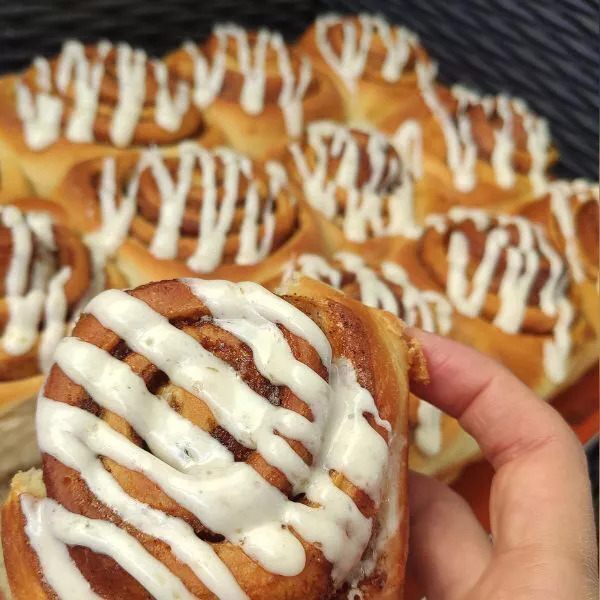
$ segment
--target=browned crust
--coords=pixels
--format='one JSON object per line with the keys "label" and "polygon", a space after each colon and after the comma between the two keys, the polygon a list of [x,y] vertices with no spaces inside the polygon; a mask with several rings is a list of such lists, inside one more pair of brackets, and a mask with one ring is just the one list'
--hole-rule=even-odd
{"label": "browned crust", "polygon": [[[41,151],[31,150],[24,141],[21,123],[16,112],[14,96],[14,87],[19,76],[9,75],[0,78],[0,155],[4,152],[16,155],[22,171],[36,193],[42,196],[50,196],[54,189],[73,165],[90,158],[132,151],[140,148],[132,147],[121,151],[108,144],[96,143],[72,143],[62,137],[49,147]],[[192,139],[208,147],[222,143],[224,139],[220,131],[213,126],[208,126]],[[164,146],[165,152],[171,152],[176,146],[172,144]]]}
{"label": "browned crust", "polygon": [[[406,514],[406,420],[409,371],[423,372],[423,360],[419,350],[404,333],[400,321],[338,294],[326,286],[306,279],[289,287],[287,299],[314,320],[330,340],[335,356],[345,355],[356,366],[359,381],[372,393],[381,416],[393,424],[394,472],[398,474],[400,491],[398,510]],[[210,543],[250,597],[278,599],[294,597],[321,599],[333,597],[329,564],[318,549],[303,541],[307,558],[305,570],[296,577],[283,577],[269,573],[244,555],[240,549],[225,541],[214,541],[213,535],[140,473],[132,472],[105,458],[105,465],[125,490],[140,500],[186,520]],[[307,407],[286,388],[271,390],[258,372],[245,345],[211,324],[207,309],[185,284],[178,281],[164,281],[140,287],[129,293],[145,302],[234,367],[252,389],[312,418]],[[48,455],[44,455],[44,479],[48,495],[72,511],[93,518],[108,519],[127,529],[153,554],[169,566],[198,598],[214,598],[186,567],[176,561],[165,544],[122,523],[119,518],[93,496],[78,474]],[[113,333],[106,329],[91,315],[83,315],[73,334],[119,356],[145,379],[147,386],[169,394],[181,412],[198,425],[209,430],[216,425],[209,412],[192,409],[204,403],[196,398],[191,406],[186,393],[161,379],[155,367],[142,357],[130,352]],[[40,580],[37,562],[23,532],[23,518],[18,502],[19,489],[14,490],[4,510],[3,519],[10,522],[3,535],[9,577],[16,600],[35,597],[48,598]],[[71,556],[97,593],[112,599],[146,598],[146,592],[112,560],[84,548],[72,548]],[[402,518],[402,524],[382,555],[376,574],[365,583],[366,598],[389,598],[401,588],[406,551],[407,521]],[[55,365],[52,369],[45,388],[47,397],[92,411],[136,443],[141,443],[126,422],[108,411],[103,411]],[[325,372],[316,351],[301,339],[282,328],[295,357],[324,376]],[[282,474],[262,460],[257,452],[239,456],[285,493],[290,493]],[[369,497],[340,474],[333,473],[334,483],[351,496],[364,514],[373,515],[376,511]],[[215,430],[217,436],[236,452],[238,443]],[[388,434],[371,421],[372,425],[386,438]]]}

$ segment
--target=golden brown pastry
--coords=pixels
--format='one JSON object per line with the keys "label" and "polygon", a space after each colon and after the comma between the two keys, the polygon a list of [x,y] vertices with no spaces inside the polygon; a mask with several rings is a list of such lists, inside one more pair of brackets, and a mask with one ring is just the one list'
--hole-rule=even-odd
{"label": "golden brown pastry", "polygon": [[295,48],[288,48],[280,33],[267,30],[247,31],[234,24],[222,24],[215,27],[211,36],[201,45],[189,43],[168,55],[164,61],[175,73],[194,87],[194,102],[204,113],[208,122],[223,130],[230,145],[237,150],[254,158],[265,159],[284,147],[289,140],[300,136],[305,123],[324,118],[343,119],[343,108],[337,90],[329,78],[313,68],[311,61]]}
{"label": "golden brown pastry", "polygon": [[2,512],[2,542],[13,599],[102,597],[108,600],[158,598],[250,600],[322,600],[347,598],[349,593],[367,599],[401,598],[407,536],[406,477],[406,416],[409,376],[425,374],[419,348],[404,334],[401,322],[387,312],[370,309],[318,282],[306,278],[293,280],[281,298],[255,284],[192,279],[157,282],[129,291],[106,291],[91,301],[70,337],[61,342],[37,409],[39,441],[43,454],[43,471],[17,476]]}
{"label": "golden brown pastry", "polygon": [[[352,252],[339,250],[330,260],[315,254],[303,254],[296,257],[287,265],[279,283],[284,283],[296,273],[324,282],[369,306],[385,310],[401,318],[407,325],[442,335],[453,337],[453,322],[454,312],[450,303],[443,293],[429,289],[417,288],[411,281],[407,272],[398,264],[391,261],[368,260]],[[409,464],[412,469],[446,479],[453,478],[467,462],[481,456],[476,442],[461,429],[457,421],[430,404],[411,395],[410,399],[409,424],[410,443]]]}
{"label": "golden brown pastry", "polygon": [[600,239],[599,230],[600,215],[599,190],[598,183],[578,179],[572,181],[558,180],[551,183],[547,193],[536,201],[526,205],[521,209],[520,214],[540,224],[544,227],[551,242],[565,255],[575,290],[579,294],[583,309],[592,323],[600,332],[600,304],[598,290],[599,252]]}
{"label": "golden brown pastry", "polygon": [[335,84],[342,98],[347,120],[354,123],[369,123],[376,126],[380,124],[392,113],[402,114],[404,119],[416,117],[425,111],[419,92],[417,81],[417,68],[419,64],[429,64],[429,57],[421,45],[417,35],[403,27],[391,25],[382,17],[363,14],[356,16],[343,16],[328,14],[317,18],[314,24],[307,30],[298,43],[299,48],[313,59],[315,67],[325,73]]}
{"label": "golden brown pastry", "polygon": [[69,322],[93,294],[105,287],[124,285],[124,281],[112,266],[107,265],[106,271],[96,273],[88,250],[80,238],[68,227],[66,216],[60,207],[48,201],[36,198],[22,198],[0,207],[0,472],[0,480],[14,473],[16,468],[31,466],[39,455],[36,448],[33,426],[33,409],[35,397],[42,383],[43,373],[49,368],[54,349],[66,332]]}
{"label": "golden brown pastry", "polygon": [[55,199],[72,211],[74,224],[79,230],[92,233],[93,244],[106,256],[115,255],[115,260],[131,285],[174,276],[208,276],[236,281],[247,280],[263,282],[277,275],[292,253],[307,251],[319,251],[322,246],[312,211],[295,199],[301,195],[288,185],[285,169],[277,162],[257,163],[226,148],[211,151],[190,142],[178,146],[177,153],[166,158],[156,150],[88,160],[75,166],[56,190]]}
{"label": "golden brown pastry", "polygon": [[480,210],[455,207],[446,215],[431,215],[421,236],[415,240],[399,240],[389,257],[404,268],[414,285],[443,292],[456,310],[452,338],[474,347],[504,364],[543,398],[548,399],[573,382],[597,360],[597,343],[593,325],[587,317],[570,279],[567,260],[549,241],[542,227],[522,217],[503,215],[493,216]]}
{"label": "golden brown pastry", "polygon": [[15,153],[24,172],[38,194],[47,196],[73,164],[87,158],[113,152],[119,149],[153,145],[167,148],[184,139],[192,138],[210,146],[222,140],[221,134],[206,124],[200,112],[193,105],[188,84],[178,79],[161,61],[149,59],[144,51],[122,43],[114,46],[108,42],[86,46],[76,41],[65,42],[60,55],[51,59],[38,57],[28,69],[19,76],[7,76],[0,79],[0,145]]}
{"label": "golden brown pastry", "polygon": [[418,233],[413,216],[413,175],[410,166],[413,154],[418,150],[418,139],[415,148],[407,137],[401,151],[384,135],[374,130],[347,126],[328,121],[309,123],[304,136],[300,140],[289,145],[283,156],[283,161],[289,171],[291,179],[301,186],[306,200],[317,212],[322,233],[329,247],[351,246],[358,252],[368,248],[370,255],[386,253],[391,235],[401,234],[411,238]]}
{"label": "golden brown pastry", "polygon": [[428,112],[416,119],[406,119],[402,111],[389,117],[382,125],[383,131],[400,139],[407,133],[414,135],[414,130],[420,128],[422,132],[422,164],[417,170],[420,174],[415,187],[417,221],[421,222],[428,214],[447,211],[453,206],[477,207],[499,211],[512,211],[543,191],[547,185],[547,169],[557,158],[556,150],[552,146],[546,121],[532,112],[522,100],[503,95],[483,96],[461,85],[448,88],[435,82],[435,68],[430,65],[418,68],[420,94]]}
{"label": "golden brown pastry", "polygon": [[8,202],[15,197],[27,195],[30,191],[27,181],[19,165],[16,155],[11,151],[0,144],[0,203]]}

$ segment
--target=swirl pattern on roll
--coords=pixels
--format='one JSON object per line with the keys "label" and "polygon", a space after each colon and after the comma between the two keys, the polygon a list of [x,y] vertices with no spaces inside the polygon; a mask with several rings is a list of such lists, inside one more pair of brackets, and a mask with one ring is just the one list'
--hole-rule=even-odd
{"label": "swirl pattern on roll", "polygon": [[188,266],[190,272],[209,273],[224,264],[253,265],[261,262],[293,237],[299,228],[298,204],[287,184],[287,174],[280,163],[270,162],[263,166],[226,148],[209,150],[188,141],[179,146],[177,155],[164,156],[155,148],[129,158],[112,157],[81,164],[74,180],[84,179],[94,197],[86,204],[99,228],[88,236],[89,242],[107,256],[113,255],[128,237],[137,241],[157,260],[178,260]]}
{"label": "swirl pattern on roll", "polygon": [[[371,365],[377,360],[361,332],[369,320],[346,303],[299,296],[278,297],[255,284],[194,280],[156,282],[129,292],[108,291],[91,300],[73,333],[57,347],[54,366],[38,404],[37,426],[44,462],[45,499],[21,493],[18,503],[25,534],[44,583],[63,600],[107,597],[116,584],[132,598],[220,598],[231,600],[254,597],[287,598],[333,598],[350,584],[359,566],[374,533],[373,520],[380,508],[391,459],[390,446],[403,448],[398,399],[384,399]],[[389,496],[388,522],[378,518],[378,537],[396,533],[402,518]],[[394,393],[407,394],[400,386]]]}
{"label": "swirl pattern on roll", "polygon": [[598,183],[578,179],[573,181],[557,180],[550,184],[546,195],[535,202],[524,205],[520,212],[525,216],[542,224],[548,233],[550,239],[566,256],[574,282],[580,283],[588,279],[594,281],[598,278],[599,246],[599,218],[600,195]]}
{"label": "swirl pattern on roll", "polygon": [[[423,290],[412,284],[407,271],[394,261],[383,261],[377,265],[368,264],[358,255],[352,252],[343,251],[335,253],[331,262],[318,255],[304,254],[297,257],[287,265],[284,278],[290,277],[297,272],[324,282],[369,306],[385,310],[403,319],[409,327],[418,327],[424,330],[442,335],[448,335],[452,327],[452,306],[444,295],[434,290]],[[427,456],[434,456],[442,450],[441,411],[432,405],[420,399],[418,409],[414,438],[417,448]]]}
{"label": "swirl pattern on roll", "polygon": [[201,115],[191,104],[189,84],[176,78],[162,61],[148,58],[144,51],[122,43],[116,45],[106,42],[86,46],[77,41],[67,41],[60,54],[51,60],[39,56],[18,81],[16,89],[17,112],[23,125],[25,143],[33,150],[43,150],[64,136],[68,140],[75,143],[88,143],[97,142],[119,147],[148,144],[171,144],[188,137],[198,137],[205,128]]}
{"label": "swirl pattern on roll", "polygon": [[353,128],[327,121],[320,121],[309,125],[303,138],[288,147],[286,162],[292,175],[301,184],[307,201],[329,220],[338,225],[347,239],[356,242],[363,242],[370,238],[398,234],[413,238],[419,231],[414,222],[413,195],[413,171],[418,170],[421,146],[420,129],[406,130],[402,144],[395,144],[383,134],[375,131]]}
{"label": "swirl pattern on roll", "polygon": [[[488,162],[492,167],[496,183],[501,189],[513,188],[517,174],[527,175],[535,193],[542,193],[547,184],[546,172],[552,157],[549,132],[546,120],[533,113],[523,100],[502,94],[496,96],[484,95],[461,85],[454,85],[449,89],[435,83],[437,68],[434,63],[417,65],[417,70],[420,93],[436,124],[441,129],[443,144],[441,151],[452,173],[455,187],[462,192],[468,192],[474,189],[477,183],[476,164],[478,159]],[[440,153],[440,149],[433,147],[431,151]]]}
{"label": "swirl pattern on roll", "polygon": [[415,72],[416,64],[427,60],[427,55],[421,46],[417,35],[403,27],[391,25],[383,17],[361,14],[356,17],[343,17],[332,13],[318,18],[315,23],[315,37],[317,46],[323,58],[331,69],[335,71],[351,91],[355,89],[357,80],[364,78],[376,79],[388,84],[396,83],[404,76]]}
{"label": "swirl pattern on roll", "polygon": [[29,210],[20,210],[19,206],[7,205],[0,207],[0,292],[3,297],[0,301],[0,320],[1,342],[0,381],[10,381],[32,376],[49,368],[54,349],[65,333],[68,322],[82,302],[88,299],[87,294],[94,274],[88,250],[80,239],[64,225],[57,223],[43,202],[28,201]]}
{"label": "swirl pattern on roll", "polygon": [[569,297],[570,280],[566,261],[550,242],[542,227],[522,217],[502,215],[493,216],[483,211],[455,207],[446,215],[435,215],[428,218],[428,225],[418,243],[418,251],[421,262],[441,287],[456,310],[467,317],[487,319],[503,331],[510,334],[527,333],[552,337],[544,344],[544,367],[548,378],[559,382],[567,376],[567,363],[571,350],[570,329],[577,313]]}

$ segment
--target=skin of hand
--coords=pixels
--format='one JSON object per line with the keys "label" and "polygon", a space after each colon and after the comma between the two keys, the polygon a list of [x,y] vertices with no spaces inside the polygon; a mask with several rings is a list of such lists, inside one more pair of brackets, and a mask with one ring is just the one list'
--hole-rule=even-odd
{"label": "skin of hand", "polygon": [[591,493],[584,452],[578,440],[559,414],[498,363],[463,345],[434,335],[415,330],[410,333],[421,342],[432,380],[428,385],[415,385],[413,392],[459,420],[463,428],[477,440],[485,456],[495,470],[490,499],[491,540],[462,498],[444,484],[412,472],[409,481],[410,521],[409,570],[424,587],[428,600],[597,600],[599,596],[597,545]]}

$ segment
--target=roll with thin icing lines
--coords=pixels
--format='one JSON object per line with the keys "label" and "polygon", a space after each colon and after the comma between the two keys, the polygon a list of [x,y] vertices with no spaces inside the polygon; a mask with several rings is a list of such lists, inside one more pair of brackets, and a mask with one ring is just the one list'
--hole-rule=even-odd
{"label": "roll with thin icing lines", "polygon": [[276,162],[259,163],[224,147],[208,150],[192,142],[184,142],[168,157],[153,148],[140,153],[94,159],[75,165],[57,189],[53,198],[72,211],[74,226],[87,234],[87,238],[99,254],[108,258],[113,256],[131,285],[177,276],[219,277],[235,281],[252,280],[260,283],[276,276],[285,262],[296,252],[321,251],[323,243],[318,233],[313,212],[301,199],[301,195],[290,182],[283,166]]}
{"label": "roll with thin icing lines", "polygon": [[418,90],[417,79],[417,66],[429,64],[430,60],[416,33],[403,27],[390,24],[381,16],[362,14],[355,16],[342,16],[334,14],[327,14],[318,17],[298,41],[298,47],[313,60],[315,68],[327,75],[334,83],[342,99],[346,120],[354,124],[370,124],[378,127],[391,113],[402,114],[404,119],[415,118],[427,111]]}
{"label": "roll with thin icing lines", "polygon": [[334,85],[327,76],[314,68],[311,59],[299,50],[288,46],[280,33],[264,29],[248,31],[234,24],[221,24],[214,27],[213,32],[205,42],[198,44],[188,42],[165,58],[166,64],[193,87],[193,96],[196,106],[203,111],[208,122],[223,130],[228,142],[233,148],[254,158],[263,159],[271,157],[283,148],[287,142],[300,136],[306,123],[325,118],[339,120],[343,118],[343,110],[340,97]]}
{"label": "roll with thin icing lines", "polygon": [[126,281],[111,262],[100,269],[96,268],[89,250],[82,239],[69,227],[65,212],[56,204],[41,198],[14,198],[12,204],[0,206],[0,430],[0,479],[10,477],[17,468],[28,467],[40,460],[35,441],[33,411],[36,395],[43,381],[43,375],[50,366],[53,352],[60,340],[67,332],[83,306],[96,293],[107,287],[123,287]]}
{"label": "roll with thin icing lines", "polygon": [[446,214],[430,216],[422,235],[415,240],[398,240],[389,257],[404,268],[415,285],[444,293],[455,310],[453,337],[491,356],[503,364],[543,398],[550,399],[572,383],[597,361],[597,340],[594,323],[587,314],[577,293],[569,270],[567,258],[551,243],[543,227],[523,217],[510,215],[493,215],[480,210],[455,207]]}
{"label": "roll with thin icing lines", "polygon": [[290,599],[342,599],[353,593],[365,598],[390,599],[400,596],[407,548],[406,465],[406,421],[410,377],[427,376],[418,346],[404,333],[401,321],[384,311],[373,310],[316,281],[305,278],[291,281],[281,297],[255,284],[199,280],[176,280],[153,283],[128,292],[103,292],[88,305],[71,336],[60,343],[50,375],[38,402],[37,421],[43,458],[43,486],[35,473],[17,477],[2,513],[2,537],[7,573],[14,599],[103,597],[154,598]]}
{"label": "roll with thin icing lines", "polygon": [[48,196],[56,184],[74,163],[92,157],[125,149],[137,148],[153,144],[166,149],[185,139],[201,140],[205,145],[212,145],[224,139],[216,129],[207,125],[201,113],[193,104],[189,85],[180,79],[161,61],[149,58],[144,51],[122,43],[114,45],[105,41],[92,46],[72,40],[65,42],[59,55],[50,59],[39,57],[21,74],[0,78],[0,147],[10,149],[15,155],[37,194]]}
{"label": "roll with thin icing lines", "polygon": [[493,95],[482,95],[462,85],[445,86],[436,82],[436,68],[434,64],[418,65],[418,89],[426,110],[416,118],[408,118],[400,111],[382,122],[381,128],[399,143],[418,126],[422,132],[422,152],[420,173],[415,185],[418,198],[417,220],[421,222],[428,214],[447,211],[454,205],[506,212],[522,206],[548,187],[548,170],[557,158],[557,149],[552,146],[547,121],[533,112],[523,100],[503,94]]}

